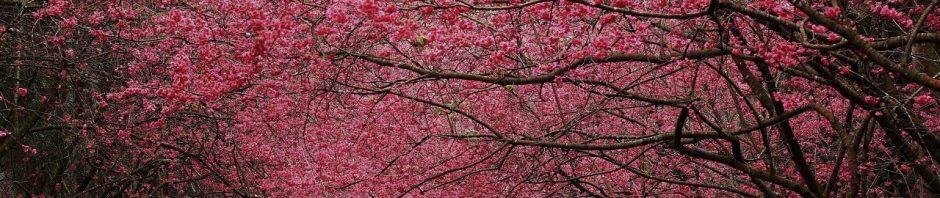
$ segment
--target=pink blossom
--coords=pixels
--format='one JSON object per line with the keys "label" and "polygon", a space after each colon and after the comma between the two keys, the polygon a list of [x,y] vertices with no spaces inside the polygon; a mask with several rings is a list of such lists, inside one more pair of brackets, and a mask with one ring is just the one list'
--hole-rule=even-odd
{"label": "pink blossom", "polygon": [[604,25],[609,24],[615,21],[619,16],[620,15],[612,14],[608,14],[601,16],[599,21],[601,25]]}
{"label": "pink blossom", "polygon": [[28,153],[35,154],[37,153],[37,150],[35,148],[31,148],[30,146],[23,144],[25,145],[21,145],[21,148],[24,153]]}
{"label": "pink blossom", "polygon": [[869,105],[874,106],[878,105],[880,103],[880,99],[878,97],[872,96],[865,96],[864,98],[864,102]]}
{"label": "pink blossom", "polygon": [[78,20],[77,18],[73,16],[63,20],[60,23],[60,28],[67,29],[72,29],[76,27],[78,22]]}
{"label": "pink blossom", "polygon": [[622,8],[627,6],[630,5],[630,1],[626,0],[612,0],[611,2],[613,7],[618,7]]}
{"label": "pink blossom", "polygon": [[98,41],[107,41],[109,37],[108,33],[107,33],[103,30],[90,30],[89,32],[90,34],[98,39]]}
{"label": "pink blossom", "polygon": [[914,103],[920,105],[924,105],[929,104],[933,100],[931,96],[929,95],[921,95],[923,96],[918,96],[913,98]]}
{"label": "pink blossom", "polygon": [[837,7],[827,7],[825,8],[824,9],[824,15],[829,18],[832,19],[838,18],[841,12],[841,9]]}
{"label": "pink blossom", "polygon": [[851,68],[847,67],[848,66],[844,66],[839,68],[839,71],[841,75],[847,75],[851,74]]}
{"label": "pink blossom", "polygon": [[318,26],[316,29],[316,34],[322,36],[328,35],[336,33],[336,31],[332,28],[325,26]]}
{"label": "pink blossom", "polygon": [[840,40],[841,38],[842,37],[837,34],[837,33],[832,32],[827,35],[827,40],[831,42],[835,42]]}
{"label": "pink blossom", "polygon": [[87,18],[89,24],[95,25],[100,23],[104,21],[105,19],[105,14],[99,11],[95,11],[92,15]]}
{"label": "pink blossom", "polygon": [[18,88],[17,89],[17,95],[20,97],[24,97],[28,94],[28,90],[26,88],[20,87]]}
{"label": "pink blossom", "polygon": [[50,42],[58,44],[62,44],[65,43],[65,37],[61,36],[54,36],[49,39]]}
{"label": "pink blossom", "polygon": [[422,15],[426,15],[425,16],[433,14],[434,10],[434,7],[428,6],[423,6],[419,8],[419,9]]}

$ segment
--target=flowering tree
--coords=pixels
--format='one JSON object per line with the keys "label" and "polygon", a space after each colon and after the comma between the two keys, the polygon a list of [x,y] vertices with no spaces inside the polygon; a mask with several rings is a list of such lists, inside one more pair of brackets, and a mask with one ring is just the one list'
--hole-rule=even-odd
{"label": "flowering tree", "polygon": [[[364,0],[228,1],[116,1],[53,0],[36,2],[3,1],[3,14],[15,17],[0,21],[0,42],[4,43],[1,109],[7,117],[0,126],[0,156],[4,160],[0,188],[13,193],[72,196],[110,195],[169,196],[379,196],[586,196],[599,197],[696,195],[757,197],[926,196],[940,194],[940,127],[938,50],[940,19],[936,1],[670,1],[587,0],[385,1]],[[5,164],[31,164],[28,170],[13,169]]]}

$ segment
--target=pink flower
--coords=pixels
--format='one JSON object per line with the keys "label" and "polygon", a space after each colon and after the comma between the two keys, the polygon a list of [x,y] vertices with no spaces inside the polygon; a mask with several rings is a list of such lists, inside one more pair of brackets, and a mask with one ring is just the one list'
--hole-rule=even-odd
{"label": "pink flower", "polygon": [[75,50],[70,48],[65,51],[67,56],[67,57],[71,58],[74,58],[75,56]]}
{"label": "pink flower", "polygon": [[922,96],[914,97],[913,100],[915,104],[921,105],[925,105],[930,103],[932,99],[932,97],[928,95],[924,95]]}
{"label": "pink flower", "polygon": [[835,42],[837,41],[841,38],[838,34],[834,33],[829,33],[827,37],[827,41],[828,39],[831,42]]}
{"label": "pink flower", "polygon": [[62,36],[55,36],[50,38],[50,42],[58,44],[63,44],[65,42],[65,38]]}
{"label": "pink flower", "polygon": [[371,1],[366,1],[358,7],[359,11],[364,14],[370,18],[374,18],[377,16],[379,9],[377,5],[375,5],[375,2]]}
{"label": "pink flower", "polygon": [[629,5],[630,4],[628,0],[615,0],[611,2],[614,7],[625,7]]}
{"label": "pink flower", "polygon": [[386,7],[385,7],[384,11],[387,13],[394,13],[398,11],[399,9],[397,5],[393,4],[391,5],[390,5]]}
{"label": "pink flower", "polygon": [[93,36],[95,36],[98,40],[103,42],[108,40],[109,35],[103,30],[92,30],[88,32]]}
{"label": "pink flower", "polygon": [[319,26],[315,29],[315,33],[320,36],[333,34],[337,31],[329,27],[323,26]]}
{"label": "pink flower", "polygon": [[38,151],[34,148],[29,147],[31,146],[26,145],[22,145],[21,147],[24,153],[29,153],[36,154],[37,152]]}
{"label": "pink flower", "polygon": [[825,33],[827,30],[828,29],[824,26],[820,25],[812,25],[810,26],[813,32],[818,33]]}
{"label": "pink flower", "polygon": [[478,45],[482,47],[488,47],[492,46],[495,42],[493,38],[489,37],[485,37],[487,38],[479,39],[478,41]]}
{"label": "pink flower", "polygon": [[10,134],[5,131],[0,130],[0,138],[3,138],[9,135]]}
{"label": "pink flower", "polygon": [[841,11],[840,8],[836,7],[827,7],[825,8],[824,9],[824,15],[829,18],[833,19],[839,17]]}
{"label": "pink flower", "polygon": [[607,14],[602,16],[601,16],[599,21],[601,25],[604,25],[609,24],[615,21],[619,15],[615,14]]}
{"label": "pink flower", "polygon": [[540,14],[540,19],[545,20],[550,20],[552,16],[550,12],[544,12]]}
{"label": "pink flower", "polygon": [[902,25],[906,28],[913,28],[914,22],[913,20],[907,19],[902,21],[901,20]]}
{"label": "pink flower", "polygon": [[420,8],[419,9],[422,15],[426,15],[425,16],[433,14],[434,8],[430,6],[424,6]]}
{"label": "pink flower", "polygon": [[880,99],[876,97],[872,96],[866,96],[864,99],[864,101],[866,104],[874,106],[879,104],[880,103]]}
{"label": "pink flower", "polygon": [[840,69],[839,70],[841,75],[847,75],[851,74],[851,69],[848,67],[840,67]]}
{"label": "pink flower", "polygon": [[903,173],[909,173],[911,169],[910,165],[904,164],[900,166],[899,170]]}
{"label": "pink flower", "polygon": [[89,24],[95,25],[100,23],[104,21],[105,20],[105,16],[102,12],[98,11],[96,11],[87,19]]}
{"label": "pink flower", "polygon": [[331,10],[327,12],[329,19],[333,20],[334,22],[341,23],[345,23],[349,21],[349,20],[345,13],[343,13],[340,11],[335,10]]}
{"label": "pink flower", "polygon": [[17,89],[17,93],[20,97],[24,97],[28,94],[28,90],[25,88],[20,87],[20,88]]}
{"label": "pink flower", "polygon": [[60,27],[64,29],[71,29],[76,27],[78,22],[77,18],[75,17],[71,17],[64,20],[60,23]]}

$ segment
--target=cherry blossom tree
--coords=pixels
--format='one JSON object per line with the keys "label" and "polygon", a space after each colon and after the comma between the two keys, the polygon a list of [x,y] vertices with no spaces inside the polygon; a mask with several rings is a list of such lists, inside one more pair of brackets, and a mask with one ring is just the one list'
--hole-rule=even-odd
{"label": "cherry blossom tree", "polygon": [[887,196],[922,197],[940,194],[940,79],[940,33],[938,1],[891,0],[772,1],[690,0],[459,0],[121,1],[57,0],[26,2],[4,0],[0,30],[2,76],[0,136],[0,188],[12,195],[59,196],[207,196],[276,197],[317,196],[364,197],[491,197],[572,196],[609,197],[646,196],[825,197]]}

